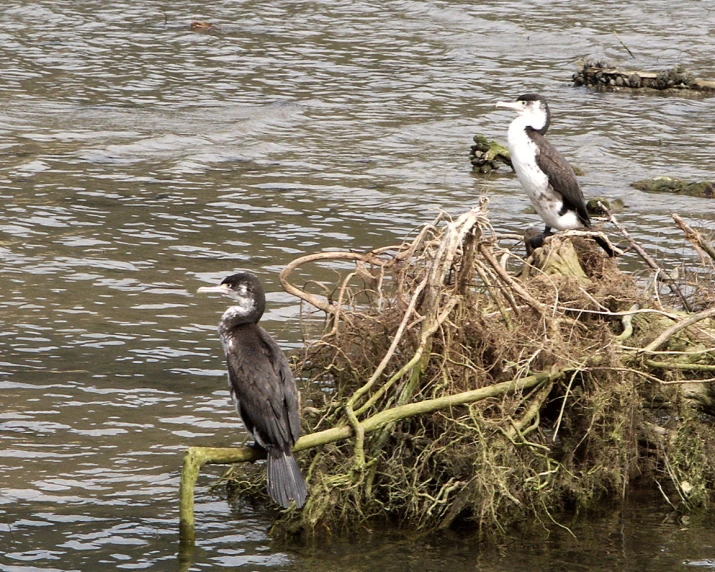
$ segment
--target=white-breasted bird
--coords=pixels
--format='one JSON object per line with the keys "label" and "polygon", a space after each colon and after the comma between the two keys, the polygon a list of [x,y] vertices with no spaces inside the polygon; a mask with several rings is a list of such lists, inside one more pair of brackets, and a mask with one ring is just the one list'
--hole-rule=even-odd
{"label": "white-breasted bird", "polygon": [[[536,94],[520,95],[514,102],[498,102],[495,106],[516,111],[518,115],[511,123],[508,130],[508,145],[514,169],[521,184],[535,209],[546,225],[544,232],[530,240],[531,247],[537,248],[543,245],[544,238],[552,233],[552,229],[560,230],[587,229],[592,225],[586,207],[586,203],[574,171],[568,162],[544,136],[550,124],[551,114],[545,98]],[[607,242],[600,237],[593,237],[610,257],[616,254]]]}

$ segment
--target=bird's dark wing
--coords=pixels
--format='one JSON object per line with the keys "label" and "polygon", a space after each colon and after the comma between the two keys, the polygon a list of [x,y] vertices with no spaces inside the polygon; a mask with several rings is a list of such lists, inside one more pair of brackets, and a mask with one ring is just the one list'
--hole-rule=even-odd
{"label": "bird's dark wing", "polygon": [[247,428],[266,446],[275,446],[283,450],[292,446],[300,432],[300,424],[297,389],[285,356],[270,335],[258,326],[236,331],[236,336],[241,338],[241,344],[227,345],[227,363],[231,388],[238,402],[238,410]]}
{"label": "bird's dark wing", "polygon": [[275,341],[264,329],[259,327],[258,329],[261,335],[263,341],[271,353],[271,362],[279,382],[283,399],[282,404],[283,414],[287,417],[289,430],[292,438],[293,443],[299,438],[301,430],[300,423],[300,398],[295,380],[289,365],[287,358]]}
{"label": "bird's dark wing", "polygon": [[575,174],[569,163],[549,141],[538,132],[533,131],[528,134],[537,145],[537,149],[544,149],[536,152],[536,161],[538,166],[548,177],[549,183],[554,190],[562,195],[565,209],[575,211],[585,227],[590,226],[590,218],[586,208],[586,203]]}

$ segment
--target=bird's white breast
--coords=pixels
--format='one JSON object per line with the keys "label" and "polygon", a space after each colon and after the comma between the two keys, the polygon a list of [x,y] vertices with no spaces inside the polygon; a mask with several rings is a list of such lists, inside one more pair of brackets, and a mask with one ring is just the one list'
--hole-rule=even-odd
{"label": "bird's white breast", "polygon": [[582,226],[577,216],[573,211],[569,211],[563,215],[559,214],[563,206],[563,200],[560,194],[555,192],[550,185],[547,175],[538,167],[536,160],[538,149],[536,144],[528,135],[522,122],[517,118],[510,126],[508,133],[508,145],[513,165],[518,178],[533,206],[546,225],[557,230],[575,229]]}

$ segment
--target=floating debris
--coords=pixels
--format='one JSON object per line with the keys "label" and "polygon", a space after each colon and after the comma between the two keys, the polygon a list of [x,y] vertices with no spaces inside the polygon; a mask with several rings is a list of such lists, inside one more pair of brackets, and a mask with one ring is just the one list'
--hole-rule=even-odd
{"label": "floating debris", "polygon": [[214,31],[218,28],[216,26],[208,22],[204,21],[193,21],[190,25],[190,29],[194,31],[205,32]]}

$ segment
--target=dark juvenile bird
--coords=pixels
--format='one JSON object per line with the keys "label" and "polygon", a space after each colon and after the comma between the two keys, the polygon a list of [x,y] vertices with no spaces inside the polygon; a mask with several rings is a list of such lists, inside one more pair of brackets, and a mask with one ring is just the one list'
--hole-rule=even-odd
{"label": "dark juvenile bird", "polygon": [[[584,197],[574,172],[569,163],[544,136],[549,126],[551,117],[550,110],[545,98],[536,94],[520,95],[515,102],[498,102],[495,106],[515,110],[519,116],[511,122],[508,131],[508,145],[514,169],[521,184],[534,207],[546,225],[543,233],[531,239],[531,245],[535,248],[542,246],[544,238],[552,234],[552,229],[564,230],[590,228],[591,224]],[[599,237],[594,238],[609,256],[615,256],[614,251],[606,241]]]}
{"label": "dark juvenile bird", "polygon": [[218,329],[227,362],[230,392],[238,413],[247,429],[253,436],[257,445],[265,449],[267,456],[267,490],[270,497],[282,507],[288,507],[293,499],[297,507],[303,506],[307,496],[306,484],[292,452],[292,447],[300,435],[299,393],[287,360],[275,341],[258,323],[265,310],[265,292],[257,277],[247,272],[240,272],[227,277],[218,286],[198,288],[198,292],[214,292],[230,296],[236,303],[225,311],[220,320]]}

